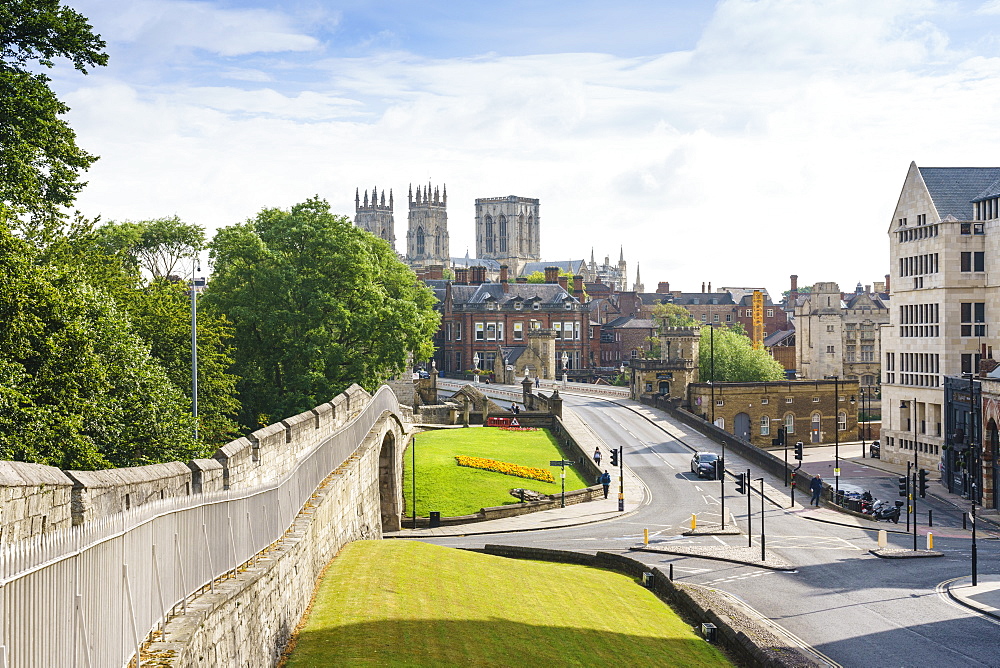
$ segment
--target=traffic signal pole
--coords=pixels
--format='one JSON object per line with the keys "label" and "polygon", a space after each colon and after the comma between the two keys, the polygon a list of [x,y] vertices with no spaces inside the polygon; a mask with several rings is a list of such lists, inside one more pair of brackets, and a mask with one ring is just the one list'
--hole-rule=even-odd
{"label": "traffic signal pole", "polygon": [[750,482],[751,480],[750,471],[748,467],[746,474],[745,483],[746,487],[747,503],[748,512],[747,516],[748,526],[748,547],[752,547],[752,514],[751,503]]}

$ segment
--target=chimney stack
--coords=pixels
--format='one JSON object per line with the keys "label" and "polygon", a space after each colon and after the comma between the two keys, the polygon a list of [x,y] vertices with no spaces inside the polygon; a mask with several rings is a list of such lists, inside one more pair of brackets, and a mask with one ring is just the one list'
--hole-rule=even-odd
{"label": "chimney stack", "polygon": [[708,288],[707,292],[711,293],[712,291],[711,282],[708,283]]}
{"label": "chimney stack", "polygon": [[455,284],[462,285],[467,285],[469,282],[469,269],[466,267],[457,267],[454,269],[455,275]]}
{"label": "chimney stack", "polygon": [[670,286],[669,282],[659,282],[655,293],[662,294],[670,294]]}
{"label": "chimney stack", "polygon": [[701,293],[705,293],[705,282],[702,282],[701,287]]}
{"label": "chimney stack", "polygon": [[582,275],[577,274],[573,276],[574,283],[573,296],[577,298],[581,303],[584,301],[584,283]]}
{"label": "chimney stack", "polygon": [[553,284],[558,283],[559,267],[554,266],[550,266],[544,268],[545,280],[545,284]]}
{"label": "chimney stack", "polygon": [[508,273],[509,269],[507,265],[505,264],[500,266],[500,275],[499,279],[504,293],[509,293],[509,282]]}
{"label": "chimney stack", "polygon": [[443,279],[444,265],[431,265],[427,267],[426,276],[427,280],[439,280]]}
{"label": "chimney stack", "polygon": [[568,282],[568,277],[564,275],[557,276],[558,283],[564,290],[569,291]]}
{"label": "chimney stack", "polygon": [[480,285],[486,282],[486,266],[471,266],[471,279],[470,283],[473,285]]}
{"label": "chimney stack", "polygon": [[886,274],[885,277],[885,289],[886,293],[891,293],[890,282],[890,274]]}
{"label": "chimney stack", "polygon": [[790,275],[790,288],[788,300],[790,307],[794,308],[796,304],[798,295],[797,283],[798,275]]}

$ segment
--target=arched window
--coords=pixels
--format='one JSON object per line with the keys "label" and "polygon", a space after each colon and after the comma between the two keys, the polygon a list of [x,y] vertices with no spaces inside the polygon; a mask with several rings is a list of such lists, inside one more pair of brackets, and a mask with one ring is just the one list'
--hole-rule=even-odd
{"label": "arched window", "polygon": [[416,252],[418,256],[422,256],[425,252],[425,236],[422,227],[418,227],[416,237]]}
{"label": "arched window", "polygon": [[811,430],[818,433],[821,429],[821,423],[822,417],[820,412],[814,412],[811,417]]}
{"label": "arched window", "polygon": [[762,416],[760,419],[760,435],[765,436],[769,435],[770,431],[770,418],[767,416]]}
{"label": "arched window", "polygon": [[485,229],[484,240],[486,252],[492,253],[494,249],[493,234],[494,236],[494,224],[491,216],[487,215],[485,218]]}
{"label": "arched window", "polygon": [[847,428],[847,416],[845,411],[841,411],[838,413],[837,426],[838,431],[845,431]]}
{"label": "arched window", "polygon": [[534,220],[532,215],[529,215],[525,232],[528,253],[532,253],[534,248]]}
{"label": "arched window", "polygon": [[526,232],[525,225],[525,218],[522,212],[518,217],[517,235],[519,247],[519,252],[523,254],[526,252],[525,243],[525,236]]}
{"label": "arched window", "polygon": [[508,247],[507,230],[507,220],[505,216],[501,215],[498,220],[499,222],[499,252],[506,252]]}
{"label": "arched window", "polygon": [[784,420],[785,430],[786,434],[795,434],[795,415],[792,413],[788,413],[784,415]]}

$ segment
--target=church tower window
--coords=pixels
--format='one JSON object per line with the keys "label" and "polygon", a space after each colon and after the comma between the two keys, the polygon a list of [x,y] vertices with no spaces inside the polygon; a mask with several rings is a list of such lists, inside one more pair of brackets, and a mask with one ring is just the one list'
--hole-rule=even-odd
{"label": "church tower window", "polygon": [[485,221],[485,231],[484,240],[486,251],[492,253],[494,250],[493,238],[494,232],[494,224],[491,216],[486,216]]}
{"label": "church tower window", "polygon": [[417,228],[416,241],[416,252],[418,256],[424,255],[425,251],[425,237],[424,232],[422,227]]}
{"label": "church tower window", "polygon": [[499,252],[507,252],[507,221],[506,216],[502,215],[498,218],[499,222]]}

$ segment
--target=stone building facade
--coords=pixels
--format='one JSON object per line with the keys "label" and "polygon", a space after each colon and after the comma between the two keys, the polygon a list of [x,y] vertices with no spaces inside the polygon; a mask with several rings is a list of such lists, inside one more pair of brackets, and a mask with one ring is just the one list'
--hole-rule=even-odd
{"label": "stone building facade", "polygon": [[629,366],[631,398],[638,400],[645,396],[657,395],[679,400],[685,400],[688,386],[698,380],[698,366],[700,339],[700,326],[689,327],[663,327],[659,334],[660,352],[660,359],[634,359]]}
{"label": "stone building facade", "polygon": [[898,464],[913,460],[915,453],[920,467],[936,471],[944,448],[954,438],[944,428],[944,377],[976,372],[982,359],[992,357],[992,346],[996,333],[989,325],[1000,313],[1000,289],[989,277],[990,263],[1000,256],[1000,168],[921,168],[911,162],[888,229],[892,283],[891,326],[882,330],[883,457]]}
{"label": "stone building facade", "polygon": [[510,272],[515,276],[520,275],[521,267],[527,262],[540,260],[540,236],[539,199],[512,196],[505,197],[477,198],[475,202],[475,232],[477,257],[496,260],[508,266]]}
{"label": "stone building facade", "polygon": [[750,383],[715,383],[694,383],[688,389],[688,400],[691,411],[731,433],[760,447],[770,446],[778,434],[779,427],[785,427],[787,443],[832,444],[838,439],[841,443],[858,439],[858,406],[859,387],[856,381],[817,380],[813,381],[789,381]]}
{"label": "stone building facade", "polygon": [[395,249],[394,218],[393,209],[393,197],[391,189],[387,203],[384,189],[379,202],[377,188],[372,188],[370,202],[367,189],[364,195],[364,200],[360,199],[360,192],[356,189],[356,207],[355,225],[388,242],[393,249]]}
{"label": "stone building facade", "polygon": [[858,286],[853,294],[844,295],[836,282],[819,282],[812,286],[811,293],[803,294],[795,308],[796,344],[796,373],[802,379],[821,379],[834,375],[847,380],[856,380],[864,387],[878,386],[880,372],[880,329],[889,323],[889,308],[885,297]]}
{"label": "stone building facade", "polygon": [[440,190],[428,183],[426,187],[418,186],[415,198],[411,184],[408,199],[408,227],[406,253],[405,260],[411,267],[420,268],[436,265],[449,266],[450,258],[447,210],[447,195],[446,186]]}

